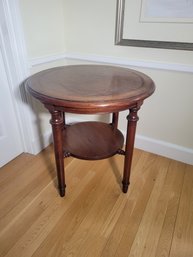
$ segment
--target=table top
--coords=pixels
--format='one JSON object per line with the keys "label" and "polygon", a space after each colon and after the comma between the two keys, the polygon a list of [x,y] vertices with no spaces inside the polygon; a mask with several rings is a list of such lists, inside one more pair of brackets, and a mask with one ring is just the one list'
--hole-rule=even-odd
{"label": "table top", "polygon": [[146,75],[140,72],[126,68],[103,65],[72,65],[66,66],[58,67],[42,71],[28,78],[25,82],[27,89],[32,95],[43,103],[60,107],[69,112],[82,113],[111,112],[123,110],[128,108],[137,102],[142,101],[154,92],[155,88],[154,81]]}

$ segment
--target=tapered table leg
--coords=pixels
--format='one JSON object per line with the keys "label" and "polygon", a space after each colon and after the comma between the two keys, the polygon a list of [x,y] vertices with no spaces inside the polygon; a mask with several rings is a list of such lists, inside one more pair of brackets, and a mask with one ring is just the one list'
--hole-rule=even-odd
{"label": "tapered table leg", "polygon": [[125,154],[124,165],[123,180],[122,182],[123,186],[122,190],[125,194],[128,190],[128,188],[130,181],[130,173],[132,160],[134,144],[136,128],[137,122],[139,118],[138,119],[137,113],[140,108],[141,107],[136,107],[129,109],[130,111],[129,115],[127,117],[128,122],[127,127],[126,143]]}
{"label": "tapered table leg", "polygon": [[51,118],[50,122],[52,126],[53,137],[54,145],[55,156],[56,166],[57,170],[58,184],[60,195],[62,198],[65,194],[65,186],[66,188],[65,181],[64,164],[63,145],[63,136],[62,134],[64,126],[64,116],[62,112],[55,110],[50,110],[51,116]]}

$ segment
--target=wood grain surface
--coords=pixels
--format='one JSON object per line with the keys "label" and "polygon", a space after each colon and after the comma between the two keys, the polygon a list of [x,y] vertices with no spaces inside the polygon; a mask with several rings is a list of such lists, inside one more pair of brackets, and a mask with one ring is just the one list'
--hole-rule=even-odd
{"label": "wood grain surface", "polygon": [[0,171],[0,257],[7,257],[116,257],[193,257],[193,191],[192,187],[193,181],[193,166],[188,165],[136,149],[134,150],[130,188],[127,194],[122,194],[120,189],[123,165],[122,156],[118,155],[108,159],[97,161],[87,161],[70,158],[65,159],[66,173],[66,180],[68,181],[67,194],[65,198],[60,198],[57,191],[53,147],[49,147],[38,155],[34,156],[23,154],[5,166]]}
{"label": "wood grain surface", "polygon": [[126,109],[134,103],[138,101],[142,101],[153,93],[155,89],[155,86],[151,78],[140,72],[125,68],[101,65],[72,65],[68,66],[58,67],[42,71],[32,76],[25,81],[25,85],[30,93],[44,103],[57,105],[65,108],[65,111],[78,113],[79,112],[89,113],[96,112],[111,112]]}
{"label": "wood grain surface", "polygon": [[63,142],[64,151],[77,158],[91,160],[95,160],[107,158],[112,156],[116,154],[120,148],[121,150],[124,142],[124,138],[122,134],[119,130],[114,128],[111,124],[107,124],[102,122],[81,122],[66,127],[63,132],[64,136]]}

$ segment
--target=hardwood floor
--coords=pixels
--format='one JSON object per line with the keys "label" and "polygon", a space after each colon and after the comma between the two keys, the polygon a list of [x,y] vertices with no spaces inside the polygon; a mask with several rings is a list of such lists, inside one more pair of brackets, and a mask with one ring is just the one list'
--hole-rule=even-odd
{"label": "hardwood floor", "polygon": [[135,149],[134,155],[130,188],[127,194],[121,193],[121,181],[123,165],[123,156],[118,155],[109,159],[98,161],[86,161],[69,158],[65,159],[67,188],[65,198],[60,198],[56,188],[56,179],[54,159],[52,147],[48,148],[36,156],[23,154],[2,168],[0,172],[0,256],[13,257],[57,257],[61,256],[68,257],[172,257],[193,257],[193,166],[189,165]]}

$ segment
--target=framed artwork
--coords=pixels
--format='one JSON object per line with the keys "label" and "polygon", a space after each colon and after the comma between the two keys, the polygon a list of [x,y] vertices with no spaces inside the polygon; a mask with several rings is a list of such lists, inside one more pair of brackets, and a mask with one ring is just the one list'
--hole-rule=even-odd
{"label": "framed artwork", "polygon": [[193,0],[117,0],[116,26],[115,37],[115,44],[119,45],[141,47],[147,47],[171,49],[184,50],[193,50]]}

